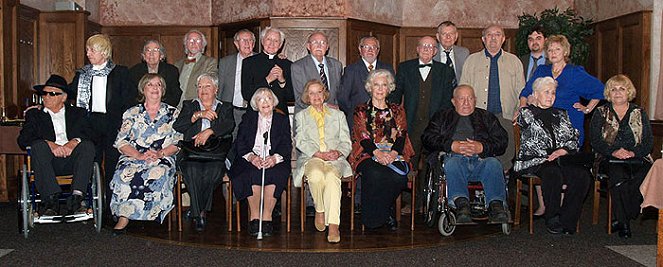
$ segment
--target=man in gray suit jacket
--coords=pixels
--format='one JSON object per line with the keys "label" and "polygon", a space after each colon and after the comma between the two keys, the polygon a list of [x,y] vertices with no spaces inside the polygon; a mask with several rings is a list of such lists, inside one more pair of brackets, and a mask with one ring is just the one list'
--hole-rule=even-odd
{"label": "man in gray suit jacket", "polygon": [[453,68],[455,72],[456,81],[460,81],[462,73],[463,66],[467,57],[469,56],[469,51],[467,48],[455,45],[459,35],[456,27],[454,23],[450,21],[444,21],[438,25],[436,37],[439,43],[438,46],[438,53],[433,59]]}
{"label": "man in gray suit jacket", "polygon": [[329,46],[327,38],[323,32],[313,32],[308,38],[306,46],[310,54],[293,63],[291,67],[291,76],[294,94],[295,94],[295,114],[308,106],[302,102],[302,95],[304,91],[304,87],[307,82],[314,79],[319,80],[325,85],[331,96],[327,100],[328,104],[338,105],[336,96],[340,86],[340,81],[343,69],[342,63],[336,59],[326,56]]}
{"label": "man in gray suit jacket", "polygon": [[222,58],[219,62],[218,72],[219,82],[219,89],[217,97],[220,101],[231,102],[233,106],[233,111],[235,123],[235,127],[233,133],[233,139],[236,139],[238,126],[244,113],[248,107],[248,100],[244,99],[241,92],[241,81],[242,63],[244,59],[254,54],[255,38],[254,33],[247,29],[243,29],[234,34],[234,44],[239,53],[232,54]]}
{"label": "man in gray suit jacket", "polygon": [[197,97],[197,77],[204,73],[213,74],[217,74],[217,59],[203,55],[207,44],[207,41],[203,33],[197,30],[190,30],[184,37],[183,41],[186,57],[179,60],[174,64],[178,69],[180,74],[179,80],[182,91],[182,95],[178,107],[181,108],[182,102],[184,100],[189,100]]}

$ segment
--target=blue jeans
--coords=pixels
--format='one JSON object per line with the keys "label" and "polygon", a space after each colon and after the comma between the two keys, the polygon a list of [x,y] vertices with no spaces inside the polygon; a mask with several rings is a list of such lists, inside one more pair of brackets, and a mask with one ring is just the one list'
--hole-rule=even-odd
{"label": "blue jeans", "polygon": [[[478,181],[482,183],[486,198],[486,205],[495,200],[499,200],[504,203],[506,196],[506,188],[502,166],[497,158],[492,157],[482,158],[476,156],[468,157],[458,154],[451,153],[447,155],[444,160],[444,169],[447,181],[447,191],[450,200],[454,200],[459,197],[464,197],[469,199],[468,182],[473,181]],[[449,203],[453,205],[453,201]]]}

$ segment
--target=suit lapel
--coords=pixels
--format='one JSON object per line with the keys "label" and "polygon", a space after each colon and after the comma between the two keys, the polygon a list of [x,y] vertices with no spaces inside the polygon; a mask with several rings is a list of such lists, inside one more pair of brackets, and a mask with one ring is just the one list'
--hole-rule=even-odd
{"label": "suit lapel", "polygon": [[42,125],[45,127],[42,130],[49,141],[55,141],[55,134],[54,127],[50,114],[46,112],[45,113],[43,109],[39,111],[39,117],[40,125]]}
{"label": "suit lapel", "polygon": [[110,105],[112,98],[112,91],[114,79],[113,78],[114,73],[112,70],[107,77],[106,98],[106,110],[108,113],[108,107],[110,107]]}

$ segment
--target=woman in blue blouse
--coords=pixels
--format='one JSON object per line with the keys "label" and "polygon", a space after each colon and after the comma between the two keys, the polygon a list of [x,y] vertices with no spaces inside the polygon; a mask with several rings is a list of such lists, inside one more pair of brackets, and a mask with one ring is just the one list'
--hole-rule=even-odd
{"label": "woman in blue blouse", "polygon": [[[533,75],[526,84],[520,95],[520,106],[523,107],[527,105],[527,100],[533,93],[532,88],[533,82],[538,78],[548,76],[553,77],[558,83],[555,101],[553,107],[566,110],[574,128],[578,130],[580,134],[579,141],[579,146],[582,147],[584,140],[584,115],[591,112],[603,97],[603,93],[604,85],[596,78],[587,73],[583,67],[568,63],[571,50],[570,44],[565,36],[561,35],[552,35],[545,40],[544,49],[547,58],[553,64],[539,66]],[[582,105],[579,98],[582,98],[590,100],[587,106]]]}

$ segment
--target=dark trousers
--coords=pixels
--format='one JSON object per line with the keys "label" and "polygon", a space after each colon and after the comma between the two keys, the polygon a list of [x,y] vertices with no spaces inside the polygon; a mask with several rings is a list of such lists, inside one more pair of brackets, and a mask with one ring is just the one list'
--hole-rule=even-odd
{"label": "dark trousers", "polygon": [[[589,188],[590,182],[589,170],[581,166],[572,165],[560,167],[555,161],[552,162],[546,162],[542,164],[536,173],[542,179],[542,193],[546,207],[545,218],[547,221],[557,216],[563,228],[572,230],[576,230],[576,225],[579,219],[583,203]],[[560,207],[562,188],[563,183],[567,185],[562,206]]]}
{"label": "dark trousers", "polygon": [[92,142],[85,140],[78,144],[69,157],[63,158],[59,157],[55,157],[46,141],[40,140],[31,144],[32,167],[35,174],[35,180],[37,191],[44,196],[48,196],[63,191],[57,182],[56,175],[69,175],[73,174],[73,181],[71,186],[71,190],[77,190],[85,193],[89,182],[92,175],[94,154],[94,146]]}
{"label": "dark trousers", "polygon": [[628,221],[636,218],[640,212],[640,206],[643,200],[639,188],[643,181],[651,166],[647,161],[642,164],[605,164],[606,168],[604,168],[609,178],[609,186],[612,199],[612,210],[613,218],[618,221],[624,223],[628,223]]}
{"label": "dark trousers", "polygon": [[393,208],[395,201],[398,196],[407,186],[407,176],[398,174],[391,169],[378,163],[371,159],[366,159],[359,164],[356,171],[361,173],[362,193],[361,197],[362,213],[361,219],[363,224],[369,228],[374,228],[382,226],[387,222],[387,218],[393,214]]}
{"label": "dark trousers", "polygon": [[112,191],[110,188],[110,181],[112,180],[119,158],[120,154],[117,148],[113,147],[119,129],[114,126],[111,126],[110,119],[111,119],[107,114],[97,113],[90,113],[91,137],[95,146],[95,161],[101,166],[103,166],[102,181],[105,194],[104,205],[104,210],[110,210],[110,201],[112,197]]}
{"label": "dark trousers", "polygon": [[193,217],[199,217],[202,210],[203,211],[210,211],[213,203],[213,194],[215,189],[222,180],[225,170],[224,162],[203,162],[181,161],[180,166],[187,189],[191,198],[190,208]]}

